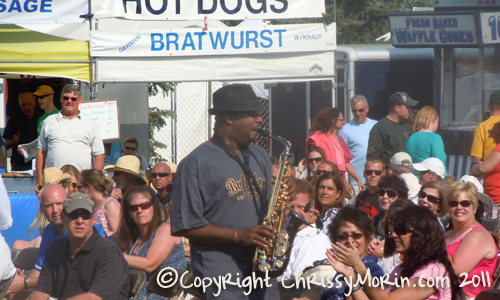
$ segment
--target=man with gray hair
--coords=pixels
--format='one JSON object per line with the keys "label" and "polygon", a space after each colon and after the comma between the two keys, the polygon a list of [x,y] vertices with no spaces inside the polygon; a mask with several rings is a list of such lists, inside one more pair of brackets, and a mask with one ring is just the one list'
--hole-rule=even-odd
{"label": "man with gray hair", "polygon": [[[355,95],[350,99],[351,106],[351,110],[353,114],[353,118],[349,123],[345,124],[343,129],[338,134],[343,137],[349,148],[353,156],[351,163],[357,174],[363,174],[366,161],[366,156],[368,145],[369,134],[372,128],[376,123],[378,122],[367,117],[369,111],[369,107],[367,99],[364,95]],[[353,188],[356,194],[360,191],[356,181],[353,177],[349,176],[349,182]],[[365,179],[363,176],[362,181],[366,184]],[[355,194],[353,198],[355,200]]]}
{"label": "man with gray hair", "polygon": [[57,114],[47,117],[43,123],[39,138],[36,165],[37,183],[41,184],[43,177],[43,169],[46,167],[54,167],[61,168],[63,165],[70,164],[74,166],[79,170],[95,168],[102,169],[104,165],[104,146],[98,128],[91,118],[80,114],[79,105],[82,101],[80,88],[77,85],[69,84],[63,87],[60,100],[62,105],[62,110]]}
{"label": "man with gray hair", "polygon": [[21,144],[29,143],[33,141],[37,138],[37,124],[38,120],[42,114],[39,112],[35,111],[36,101],[34,95],[28,92],[24,92],[19,95],[18,99],[21,112],[11,116],[8,121],[3,135],[6,149],[12,149],[11,166],[13,171],[23,171],[32,169],[32,161],[25,162],[23,156],[17,150],[18,146]]}

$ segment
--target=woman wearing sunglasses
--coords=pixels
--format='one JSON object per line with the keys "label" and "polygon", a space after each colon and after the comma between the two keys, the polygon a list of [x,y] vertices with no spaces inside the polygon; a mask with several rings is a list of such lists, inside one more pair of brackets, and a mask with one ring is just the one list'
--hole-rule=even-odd
{"label": "woman wearing sunglasses", "polygon": [[318,178],[315,188],[315,197],[314,208],[320,213],[324,227],[323,230],[326,233],[328,225],[336,215],[339,210],[343,205],[345,194],[345,186],[343,181],[339,174],[334,172],[330,173],[325,173]]}
{"label": "woman wearing sunglasses", "polygon": [[81,172],[77,187],[79,192],[89,195],[91,199],[95,204],[96,223],[104,229],[109,236],[116,232],[117,232],[121,217],[121,206],[118,200],[109,196],[113,188],[113,182],[106,178],[102,170],[96,169],[89,169]]}
{"label": "woman wearing sunglasses", "polygon": [[396,199],[401,198],[408,198],[408,189],[405,183],[402,179],[397,176],[393,175],[387,175],[382,177],[379,183],[377,190],[378,201],[379,201],[380,212],[373,218],[375,227],[375,235],[379,238],[383,239],[383,223],[384,217],[388,210],[390,206]]}
{"label": "woman wearing sunglasses", "polygon": [[[487,277],[490,283],[494,282],[492,276],[496,268],[498,250],[494,240],[490,233],[475,220],[475,215],[478,205],[478,192],[476,187],[471,183],[455,182],[450,186],[447,194],[449,213],[454,229],[446,234],[446,248],[456,274],[462,274],[464,271],[467,275],[466,279],[468,283],[475,276],[480,278]],[[475,298],[480,292],[489,288],[482,280],[476,288],[471,284],[467,284],[462,288],[469,298]],[[460,275],[460,278],[463,282],[464,277]]]}
{"label": "woman wearing sunglasses", "polygon": [[312,146],[307,149],[306,158],[300,162],[297,174],[300,179],[305,179],[311,183],[316,177],[316,172],[320,164],[325,160],[326,156],[324,151],[320,147]]}
{"label": "woman wearing sunglasses", "polygon": [[365,189],[363,182],[357,174],[350,162],[353,158],[353,157],[346,143],[342,137],[337,134],[342,129],[345,123],[345,119],[339,107],[333,108],[323,108],[314,118],[310,129],[311,133],[310,137],[307,139],[306,144],[307,150],[312,146],[317,146],[323,149],[326,155],[326,159],[336,164],[341,172],[343,178],[346,172],[356,180],[361,191]]}
{"label": "woman wearing sunglasses", "polygon": [[[434,214],[426,208],[413,205],[396,212],[387,220],[389,229],[386,235],[386,254],[400,253],[402,262],[389,276],[388,282],[394,282],[397,278],[400,285],[385,285],[385,290],[374,286],[372,280],[367,280],[362,286],[364,291],[360,290],[362,284],[353,286],[353,299],[411,299],[415,300],[424,299],[459,299],[460,289],[457,276],[454,271],[448,257],[445,247],[443,232]],[[333,250],[327,250],[327,256],[330,263],[336,270],[348,278],[352,277],[355,284],[355,272],[363,278],[367,275],[367,268],[355,251],[341,243],[332,244]],[[447,283],[435,284],[439,278],[447,278]]]}
{"label": "woman wearing sunglasses", "polygon": [[[143,299],[146,294],[146,287],[152,278],[152,274],[158,270],[166,267],[179,268],[186,268],[187,264],[185,258],[184,248],[180,237],[175,237],[171,235],[170,224],[165,219],[164,209],[160,203],[156,193],[150,188],[146,186],[136,187],[127,192],[122,203],[122,215],[119,232],[120,246],[128,263],[131,268],[145,271],[148,275],[146,284],[140,294],[138,299]],[[156,294],[149,294],[147,299],[165,299]]]}
{"label": "woman wearing sunglasses", "polygon": [[[374,233],[373,223],[366,213],[357,208],[349,207],[345,207],[341,209],[328,227],[328,234],[332,244],[339,243],[352,250],[361,260],[367,269],[370,269],[372,276],[379,277],[383,276],[384,272],[377,264],[377,257],[366,253],[367,244],[371,239]],[[319,299],[344,299],[348,298],[344,294],[348,293],[348,287],[346,282],[341,278],[334,278],[333,282],[335,286],[337,281],[343,284],[340,286],[327,287],[322,290]]]}
{"label": "woman wearing sunglasses", "polygon": [[448,206],[445,196],[442,182],[435,181],[431,181],[423,184],[418,194],[418,205],[421,206],[426,207],[432,211],[438,218],[439,223],[440,223],[443,230],[445,230],[445,226],[444,226],[439,218],[445,216],[447,212]]}

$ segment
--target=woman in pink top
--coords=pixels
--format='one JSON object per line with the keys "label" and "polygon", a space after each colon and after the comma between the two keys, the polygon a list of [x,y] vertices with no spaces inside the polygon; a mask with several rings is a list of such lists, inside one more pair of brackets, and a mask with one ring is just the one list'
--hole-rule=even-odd
{"label": "woman in pink top", "polygon": [[311,134],[306,143],[306,147],[308,148],[313,145],[322,148],[325,152],[327,160],[335,163],[338,167],[343,177],[346,172],[357,181],[361,191],[365,189],[365,187],[362,181],[355,171],[350,162],[352,159],[352,155],[346,143],[342,137],[337,134],[343,127],[345,123],[345,120],[339,108],[323,108],[314,118],[310,129]]}
{"label": "woman in pink top", "polygon": [[96,223],[102,227],[106,232],[106,234],[111,235],[117,231],[119,226],[121,214],[121,205],[117,200],[109,196],[113,187],[113,182],[105,177],[102,170],[96,169],[89,169],[81,172],[77,190],[81,193],[88,194],[95,205]]}
{"label": "woman in pink top", "polygon": [[[449,210],[449,214],[453,224],[454,229],[446,234],[446,249],[456,273],[462,282],[465,277],[466,283],[479,276],[480,280],[478,287],[470,283],[464,285],[463,288],[469,298],[475,298],[481,291],[489,289],[493,280],[492,276],[496,267],[498,250],[494,240],[489,232],[475,220],[475,213],[478,206],[478,192],[473,183],[454,182],[449,188],[447,195]],[[485,282],[481,279],[485,278]]]}
{"label": "woman in pink top", "polygon": [[[428,208],[412,205],[393,213],[387,221],[389,231],[384,233],[386,239],[384,253],[391,254],[398,252],[401,256],[401,264],[394,269],[387,280],[383,289],[372,280],[366,280],[363,284],[356,285],[356,272],[364,279],[367,275],[367,269],[353,250],[340,243],[332,245],[334,251],[327,250],[328,261],[335,269],[347,278],[351,278],[354,284],[352,296],[354,300],[363,299],[383,299],[442,300],[459,299],[461,292],[458,280],[447,254],[445,247],[443,232],[434,214]],[[350,243],[354,243],[350,238]]]}

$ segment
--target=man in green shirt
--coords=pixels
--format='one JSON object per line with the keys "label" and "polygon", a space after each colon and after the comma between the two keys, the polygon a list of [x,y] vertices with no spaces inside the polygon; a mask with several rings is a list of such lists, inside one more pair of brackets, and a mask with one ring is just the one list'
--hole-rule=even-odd
{"label": "man in green shirt", "polygon": [[44,110],[44,114],[38,119],[37,130],[39,135],[41,130],[43,122],[49,115],[56,114],[60,111],[55,107],[53,99],[54,93],[53,89],[47,85],[40,85],[34,93],[41,109]]}
{"label": "man in green shirt", "polygon": [[401,92],[396,92],[390,96],[388,102],[389,114],[375,125],[370,132],[368,144],[367,158],[378,157],[382,159],[385,163],[394,154],[398,152],[404,152],[406,143],[410,135],[409,128],[406,122],[410,115],[409,107],[415,107],[419,102],[412,99],[407,93]]}

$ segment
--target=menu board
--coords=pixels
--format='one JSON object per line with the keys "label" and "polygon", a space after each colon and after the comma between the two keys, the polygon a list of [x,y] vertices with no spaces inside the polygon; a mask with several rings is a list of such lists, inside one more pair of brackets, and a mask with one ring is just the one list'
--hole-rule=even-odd
{"label": "menu board", "polygon": [[120,131],[119,112],[118,103],[117,99],[104,99],[106,100],[84,101],[80,103],[79,107],[81,114],[90,117],[98,127],[100,132],[101,138],[104,140],[111,140],[120,139]]}

